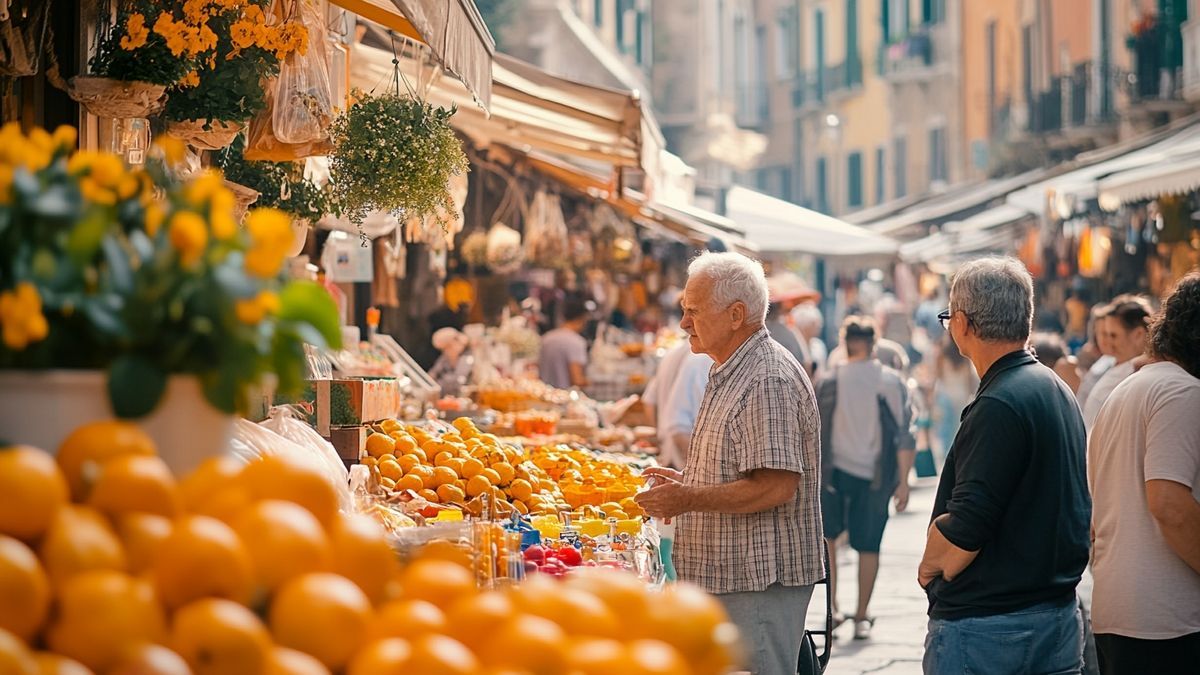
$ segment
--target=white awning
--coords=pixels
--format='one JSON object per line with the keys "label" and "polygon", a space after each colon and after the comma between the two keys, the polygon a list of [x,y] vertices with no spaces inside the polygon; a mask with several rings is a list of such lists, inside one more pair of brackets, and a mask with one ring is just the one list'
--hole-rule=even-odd
{"label": "white awning", "polygon": [[1002,204],[981,212],[963,220],[946,223],[943,230],[947,232],[964,232],[988,230],[1000,226],[1009,224],[1033,215],[1032,213],[1022,208],[1008,204]]}
{"label": "white awning", "polygon": [[1098,197],[1099,205],[1106,210],[1115,211],[1126,203],[1150,199],[1163,195],[1183,194],[1200,187],[1200,153],[1141,168],[1117,173],[1099,182],[1098,189]]}
{"label": "white awning", "polygon": [[730,189],[726,197],[726,215],[746,231],[746,239],[762,252],[810,254],[829,257],[875,255],[893,255],[899,246],[894,240],[840,220],[740,186],[736,186]]}
{"label": "white awning", "polygon": [[954,188],[950,191],[916,203],[898,213],[886,218],[871,220],[856,218],[853,222],[862,224],[875,233],[892,236],[913,226],[939,222],[958,213],[970,210],[1007,195],[1045,177],[1049,171],[1042,169],[1037,169],[1013,177],[989,180]]}
{"label": "white awning", "polygon": [[1011,253],[1014,247],[1016,239],[1012,228],[1004,228],[997,230],[973,230],[962,232],[937,232],[926,237],[900,245],[899,256],[903,262],[913,263],[950,262],[959,258],[986,253]]}

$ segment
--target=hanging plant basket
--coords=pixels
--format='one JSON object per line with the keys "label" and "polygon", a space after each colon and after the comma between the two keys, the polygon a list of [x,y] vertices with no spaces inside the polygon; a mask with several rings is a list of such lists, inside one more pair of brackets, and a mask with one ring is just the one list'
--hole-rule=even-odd
{"label": "hanging plant basket", "polygon": [[391,93],[378,95],[355,92],[357,102],[336,118],[331,129],[334,150],[330,155],[331,181],[338,202],[352,222],[359,223],[371,211],[402,213],[405,217],[436,216],[440,218],[457,218],[457,211],[449,189],[450,176],[468,171],[468,163],[460,142],[449,122],[455,111],[433,106],[414,97]]}
{"label": "hanging plant basket", "polygon": [[242,122],[228,122],[216,120],[171,121],[167,127],[167,134],[179,139],[198,149],[207,150],[218,150],[226,147],[233,143],[243,127]]}
{"label": "hanging plant basket", "polygon": [[130,118],[145,118],[156,114],[162,110],[166,102],[166,86],[140,81],[122,81],[104,77],[88,76],[77,76],[70,79],[68,93],[72,99],[81,104],[92,114],[99,117],[125,119]]}
{"label": "hanging plant basket", "polygon": [[258,191],[228,180],[224,180],[224,185],[234,194],[235,200],[235,204],[234,217],[235,221],[240,223],[251,205],[257,201],[260,195]]}

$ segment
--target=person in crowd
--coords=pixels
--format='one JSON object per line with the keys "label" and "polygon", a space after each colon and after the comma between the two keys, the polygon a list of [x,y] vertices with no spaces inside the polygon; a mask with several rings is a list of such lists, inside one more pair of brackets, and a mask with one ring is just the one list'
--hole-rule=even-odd
{"label": "person in crowd", "polygon": [[1094,533],[1092,617],[1103,675],[1154,673],[1168,675],[1194,673],[1200,668],[1200,417],[1200,273],[1194,272],[1180,280],[1149,328],[1148,348],[1150,363],[1116,387],[1099,413],[1088,446],[1089,485],[1094,496],[1093,529]]}
{"label": "person in crowd", "polygon": [[1116,362],[1109,344],[1105,327],[1110,306],[1105,303],[1093,307],[1091,315],[1091,339],[1079,350],[1078,359],[1082,375],[1076,397],[1081,410],[1085,409],[1091,392],[1099,380]]}
{"label": "person in crowd", "polygon": [[945,462],[917,578],[929,597],[929,621],[923,665],[926,674],[997,673],[1075,673],[1082,667],[1083,626],[1075,591],[1088,562],[1091,504],[1086,482],[1086,432],[1073,394],[1053,372],[1039,365],[1027,349],[1033,314],[1033,281],[1023,264],[1014,258],[983,258],[963,265],[953,279],[948,309],[941,314],[955,343],[983,377],[976,398],[964,412],[962,425]]}
{"label": "person in crowd", "polygon": [[848,531],[849,545],[859,553],[858,600],[854,616],[854,639],[867,639],[875,620],[867,613],[880,565],[880,546],[889,514],[889,502],[894,496],[897,513],[906,510],[909,494],[908,476],[914,461],[913,410],[904,378],[873,356],[876,331],[872,319],[851,316],[842,324],[841,339],[847,350],[848,360],[817,385],[818,406],[821,414],[822,486],[821,502],[825,536],[829,549],[835,625],[847,620],[837,609],[836,562],[839,536]]}
{"label": "person in crowd", "polygon": [[1080,381],[1076,359],[1068,353],[1066,345],[1059,334],[1046,332],[1036,332],[1031,338],[1031,343],[1035,357],[1041,363],[1052,369],[1068,386],[1074,392],[1078,390]]}
{"label": "person in crowd", "polygon": [[659,444],[658,464],[675,468],[682,468],[700,400],[703,395],[712,361],[706,354],[693,354],[687,342],[683,342],[667,352],[662,359],[654,376],[648,384],[642,397],[648,413],[655,422]]}
{"label": "person in crowd", "polygon": [[771,337],[788,351],[802,366],[810,360],[806,350],[790,327],[784,321],[785,315],[779,303],[771,302],[768,306],[768,311],[765,325]]}
{"label": "person in crowd", "polygon": [[542,336],[539,364],[539,377],[546,383],[559,389],[580,388],[586,387],[588,383],[586,372],[588,360],[588,342],[582,335],[589,318],[586,304],[580,297],[570,296],[563,303],[562,312],[564,320],[561,326],[548,332]]}
{"label": "person in crowd", "polygon": [[435,332],[432,338],[433,346],[442,353],[429,371],[429,376],[440,385],[444,396],[458,396],[463,386],[469,381],[474,364],[474,359],[470,352],[470,339],[462,332],[450,327],[444,327]]}
{"label": "person in crowd", "polygon": [[691,438],[685,469],[651,468],[645,472],[656,484],[636,498],[648,514],[658,518],[676,518],[674,562],[680,578],[717,595],[742,634],[754,674],[777,675],[796,672],[805,616],[815,583],[825,577],[820,506],[819,416],[812,387],[803,369],[765,330],[768,290],[761,264],[740,254],[705,252],[691,263],[684,295],[682,328],[688,333],[692,351],[709,355],[715,361]]}
{"label": "person in crowd", "polygon": [[811,364],[805,364],[809,377],[815,379],[822,376],[826,368],[829,352],[827,346],[821,337],[824,326],[824,319],[818,306],[812,303],[803,303],[792,310],[792,319],[796,328],[807,343]]}
{"label": "person in crowd", "polygon": [[1154,312],[1145,298],[1125,295],[1116,297],[1111,305],[1104,322],[1104,329],[1115,364],[1103,374],[1093,387],[1082,410],[1086,428],[1092,430],[1098,414],[1108,397],[1120,383],[1134,373],[1134,359],[1145,353],[1149,321]]}
{"label": "person in crowd", "polygon": [[962,355],[958,347],[948,334],[943,330],[944,337],[941,341],[935,366],[933,397],[934,401],[932,417],[934,437],[939,443],[939,449],[943,457],[949,450],[959,428],[962,411],[974,398],[979,383],[979,379],[970,361]]}
{"label": "person in crowd", "polygon": [[[876,339],[873,356],[886,366],[907,376],[911,364],[904,346],[885,338]],[[848,359],[846,348],[844,344],[839,344],[829,355],[827,362],[827,368],[833,370],[845,364]],[[850,314],[847,316],[861,316],[861,314]]]}

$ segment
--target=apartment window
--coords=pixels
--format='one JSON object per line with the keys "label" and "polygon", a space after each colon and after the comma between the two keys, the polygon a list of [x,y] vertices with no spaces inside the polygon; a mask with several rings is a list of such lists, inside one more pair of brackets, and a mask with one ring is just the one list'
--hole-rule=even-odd
{"label": "apartment window", "polygon": [[805,177],[804,164],[806,157],[804,141],[804,121],[801,117],[793,120],[793,168],[793,183],[795,187],[793,193],[796,203],[803,203],[807,196],[807,191],[805,185]]}
{"label": "apartment window", "polygon": [[749,42],[745,18],[739,14],[734,20],[733,40],[734,56],[733,60],[737,100],[737,110],[739,119],[744,120],[749,119],[753,106],[753,85],[750,73]]}
{"label": "apartment window", "polygon": [[862,153],[857,151],[849,154],[847,158],[847,178],[848,192],[847,196],[849,208],[859,208],[863,206],[863,170]]}
{"label": "apartment window", "polygon": [[946,15],[945,0],[921,0],[922,10],[922,24],[929,25],[939,23],[945,20]]}
{"label": "apartment window", "polygon": [[885,3],[883,13],[885,43],[893,43],[907,37],[909,30],[909,0],[881,0]]}
{"label": "apartment window", "polygon": [[615,0],[614,5],[615,35],[615,40],[618,51],[622,52],[626,52],[626,6],[629,0]]}
{"label": "apartment window", "polygon": [[875,188],[874,203],[878,205],[885,201],[886,175],[885,152],[885,148],[879,146],[875,153]]}
{"label": "apartment window", "polygon": [[754,89],[753,102],[755,106],[755,117],[760,123],[769,120],[769,96],[767,88],[768,76],[767,25],[758,25],[755,30],[755,47],[754,62],[751,69],[754,74]]}
{"label": "apartment window", "polygon": [[846,87],[850,88],[861,83],[861,68],[857,67],[860,63],[858,35],[859,30],[858,21],[858,0],[846,0],[845,10],[846,22],[846,33],[845,38],[846,52],[844,64],[844,78]]}
{"label": "apartment window", "polygon": [[946,134],[944,128],[936,128],[929,131],[929,146],[930,158],[929,162],[931,182],[940,181],[944,182],[948,180],[946,149]]}
{"label": "apartment window", "polygon": [[997,127],[996,108],[996,21],[992,20],[987,23],[985,30],[986,88],[989,128],[989,137],[995,137],[998,131]]}
{"label": "apartment window", "polygon": [[793,202],[793,173],[791,167],[783,167],[778,170],[779,183],[778,188],[778,196],[782,199],[789,202]]}
{"label": "apartment window", "polygon": [[594,0],[593,7],[593,22],[596,27],[602,26],[603,21],[605,0]]}
{"label": "apartment window", "polygon": [[640,65],[647,65],[649,62],[649,54],[646,48],[646,41],[645,41],[647,26],[647,12],[639,10],[635,14],[634,18],[635,28],[635,39],[634,54],[636,62]]}
{"label": "apartment window", "polygon": [[893,162],[894,184],[895,198],[901,198],[907,195],[907,154],[906,139],[902,138],[897,138],[894,142]]}
{"label": "apartment window", "polygon": [[825,72],[826,68],[825,53],[825,18],[823,10],[816,10],[814,23],[816,56],[815,60],[816,68],[816,96],[817,100],[822,100],[824,96],[825,86]]}
{"label": "apartment window", "polygon": [[796,73],[798,64],[797,39],[797,15],[795,6],[791,6],[779,11],[776,18],[776,71],[777,79],[784,80],[792,78]]}
{"label": "apartment window", "polygon": [[827,166],[827,159],[824,157],[818,157],[816,164],[816,195],[817,201],[816,206],[816,210],[825,213],[829,212],[829,204]]}

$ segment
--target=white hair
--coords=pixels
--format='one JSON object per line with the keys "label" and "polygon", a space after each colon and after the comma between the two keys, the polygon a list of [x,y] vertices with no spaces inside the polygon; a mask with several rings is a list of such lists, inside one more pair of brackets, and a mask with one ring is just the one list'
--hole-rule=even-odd
{"label": "white hair", "polygon": [[822,329],[824,322],[823,316],[819,308],[813,304],[803,304],[795,307],[792,311],[792,318],[797,328],[801,330],[816,333]]}
{"label": "white hair", "polygon": [[769,293],[765,274],[761,263],[739,253],[706,251],[701,253],[688,265],[688,278],[703,276],[712,281],[711,302],[722,309],[736,302],[741,302],[746,306],[747,324],[759,325],[765,322],[768,306]]}

